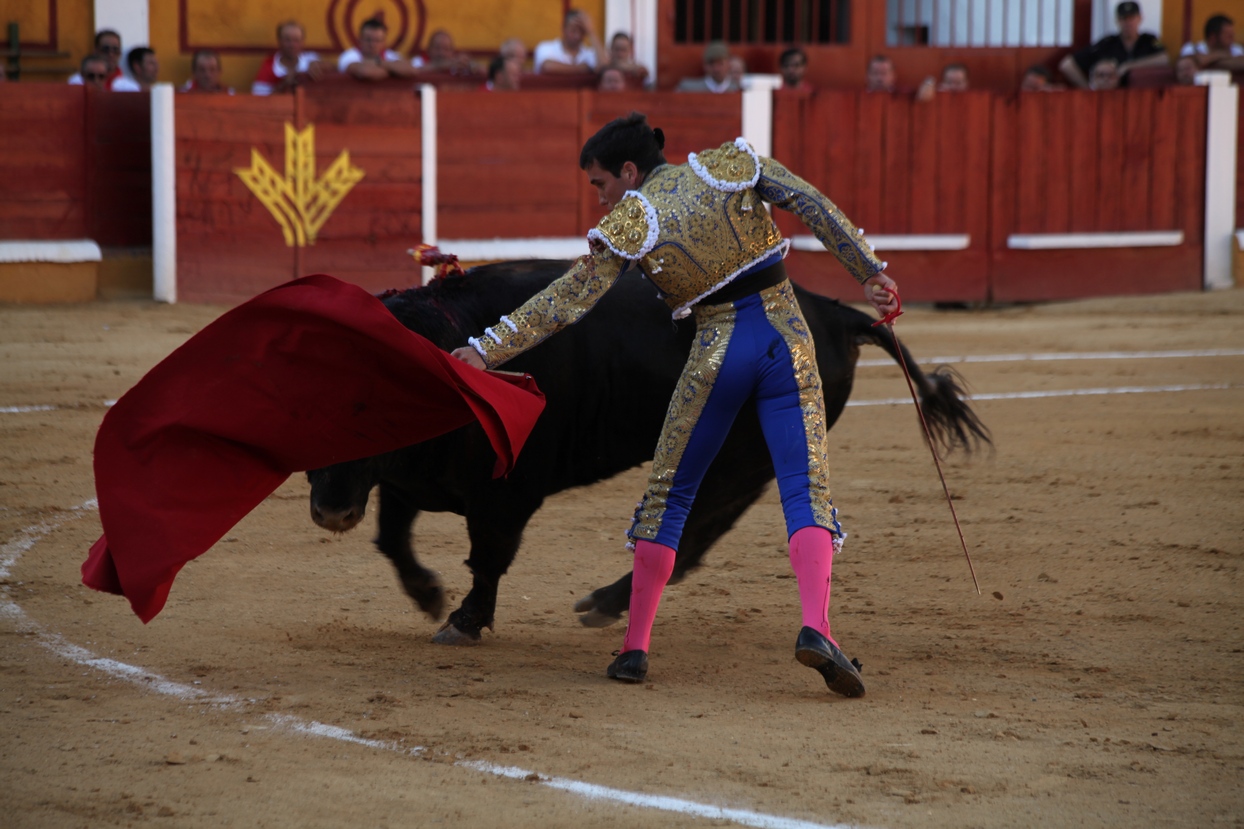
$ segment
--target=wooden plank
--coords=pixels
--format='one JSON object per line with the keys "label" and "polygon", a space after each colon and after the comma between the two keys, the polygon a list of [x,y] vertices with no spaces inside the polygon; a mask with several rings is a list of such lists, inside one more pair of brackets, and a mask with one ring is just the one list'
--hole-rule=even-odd
{"label": "wooden plank", "polygon": [[1098,105],[1100,100],[1097,93],[1086,91],[1066,92],[1068,110],[1066,123],[1078,126],[1067,133],[1070,141],[1069,164],[1067,172],[1070,195],[1070,219],[1068,232],[1091,232],[1099,229],[1099,219],[1097,205],[1101,184],[1100,170],[1098,165],[1099,147],[1094,135],[1099,116]]}
{"label": "wooden plank", "polygon": [[1154,100],[1158,93],[1155,89],[1129,90],[1124,102],[1125,106],[1122,163],[1124,172],[1119,191],[1120,223],[1119,230],[1134,231],[1165,228],[1151,228],[1148,223],[1151,194],[1150,184],[1153,164],[1152,131]]}
{"label": "wooden plank", "polygon": [[1152,163],[1150,169],[1150,191],[1148,209],[1148,226],[1154,229],[1172,229],[1178,227],[1177,210],[1176,181],[1178,169],[1178,98],[1164,91],[1156,98],[1151,128]]}
{"label": "wooden plank", "polygon": [[[988,298],[988,253],[983,249],[976,251],[944,252],[897,251],[887,252],[882,256],[888,263],[887,272],[900,284],[904,301],[917,302],[982,302]],[[822,295],[837,297],[849,302],[859,302],[862,296],[860,287],[831,253],[792,252],[785,262],[792,280],[806,288]]]}
{"label": "wooden plank", "polygon": [[1046,184],[1048,177],[1058,175],[1064,171],[1048,169],[1044,149],[1048,141],[1047,130],[1056,135],[1065,131],[1067,124],[1050,124],[1053,96],[1041,95],[1019,95],[1018,100],[1018,118],[1015,159],[1017,183],[1015,232],[1024,233],[1045,232]]}
{"label": "wooden plank", "polygon": [[84,90],[63,85],[11,83],[0,85],[0,176],[5,196],[0,202],[0,239],[69,239],[87,237],[86,184],[87,170],[85,137],[86,107]]}
{"label": "wooden plank", "polygon": [[134,247],[150,246],[152,242],[150,103],[150,95],[123,95],[87,88],[88,130],[86,141],[88,175],[86,189],[88,209],[88,236],[103,246]]}
{"label": "wooden plank", "polygon": [[987,244],[989,259],[987,297],[995,297],[994,263],[1001,252],[1005,251],[1006,239],[1015,229],[1016,204],[1018,188],[1016,161],[1017,126],[1019,102],[1017,97],[996,97],[992,103],[992,129],[990,158],[989,213],[990,217]]}
{"label": "wooden plank", "polygon": [[858,116],[854,133],[858,137],[855,144],[856,158],[850,168],[855,171],[854,183],[851,189],[853,203],[848,214],[858,227],[872,228],[874,233],[882,233],[883,202],[893,196],[885,187],[882,146],[888,95],[861,92],[857,97]]}
{"label": "wooden plank", "polygon": [[1208,92],[1206,88],[1170,90],[1179,100],[1179,140],[1176,188],[1177,220],[1185,235],[1185,244],[1200,249],[1204,239],[1206,148],[1206,124]]}
{"label": "wooden plank", "polygon": [[1084,140],[1072,119],[1072,110],[1069,97],[1061,95],[1031,95],[1023,97],[1042,97],[1049,118],[1046,139],[1039,150],[1040,157],[1029,159],[1030,163],[1042,166],[1045,172],[1044,216],[1041,225],[1043,233],[1065,233],[1071,231],[1072,195],[1072,180],[1084,173],[1071,163],[1071,144]]}
{"label": "wooden plank", "polygon": [[912,138],[910,127],[912,108],[918,104],[907,96],[892,95],[885,97],[885,119],[882,132],[882,165],[881,188],[888,196],[882,203],[881,226],[872,228],[874,233],[910,233],[911,183],[910,175]]}
{"label": "wooden plank", "polygon": [[1091,230],[1099,232],[1114,232],[1123,230],[1123,206],[1121,202],[1124,180],[1129,173],[1124,166],[1126,147],[1126,102],[1130,92],[1126,90],[1095,93],[1099,98],[1099,115],[1097,123],[1099,186],[1095,196],[1097,219]]}
{"label": "wooden plank", "polygon": [[177,252],[178,300],[184,302],[237,304],[293,277],[294,250],[281,243],[273,244],[267,239],[233,238],[223,245],[220,238],[184,238],[179,235]]}
{"label": "wooden plank", "polygon": [[993,263],[994,300],[998,302],[1040,302],[1102,296],[1135,295],[1197,290],[1201,287],[1202,254],[1200,248],[1186,246],[1151,248],[1118,248],[1106,250],[1070,250],[1006,251],[995,256]]}
{"label": "wooden plank", "polygon": [[949,141],[952,147],[962,146],[963,155],[948,162],[952,169],[957,166],[963,173],[965,190],[962,228],[945,225],[938,228],[942,232],[968,232],[971,237],[970,245],[972,250],[988,251],[990,202],[992,190],[992,166],[990,162],[993,137],[993,95],[974,95],[966,99],[968,106],[965,123],[966,129],[958,144],[953,141],[953,124],[942,124],[943,134],[951,137],[943,139],[943,148]]}
{"label": "wooden plank", "polygon": [[938,100],[912,107],[910,115],[911,134],[908,149],[908,175],[904,187],[893,194],[909,201],[909,223],[906,233],[937,233],[939,213],[945,211],[947,206],[943,201],[947,184],[963,171],[948,171],[943,163],[950,146],[943,146],[941,123],[952,119],[952,110],[957,110],[959,102],[955,97],[942,96]]}

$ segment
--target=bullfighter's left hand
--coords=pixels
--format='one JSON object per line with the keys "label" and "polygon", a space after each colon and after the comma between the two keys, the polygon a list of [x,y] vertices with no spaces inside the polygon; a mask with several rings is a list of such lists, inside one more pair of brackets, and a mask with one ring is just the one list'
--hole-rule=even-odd
{"label": "bullfighter's left hand", "polygon": [[485,371],[487,367],[477,351],[471,346],[465,346],[454,350],[451,354],[451,356],[476,368]]}

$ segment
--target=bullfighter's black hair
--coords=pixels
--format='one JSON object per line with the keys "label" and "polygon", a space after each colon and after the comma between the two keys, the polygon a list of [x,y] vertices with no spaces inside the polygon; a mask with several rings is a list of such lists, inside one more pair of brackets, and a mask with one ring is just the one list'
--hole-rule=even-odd
{"label": "bullfighter's black hair", "polygon": [[623,165],[628,161],[633,162],[641,174],[646,174],[656,167],[666,163],[663,153],[664,135],[661,130],[651,128],[644,113],[632,112],[627,116],[613,120],[603,127],[585,143],[580,155],[579,167],[586,170],[594,161],[615,177],[620,175]]}

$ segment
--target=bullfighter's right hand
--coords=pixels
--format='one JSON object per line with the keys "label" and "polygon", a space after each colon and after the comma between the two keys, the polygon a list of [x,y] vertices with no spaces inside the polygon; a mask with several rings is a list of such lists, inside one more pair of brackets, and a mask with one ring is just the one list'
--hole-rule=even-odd
{"label": "bullfighter's right hand", "polygon": [[451,354],[451,356],[476,368],[485,371],[487,367],[479,353],[471,346],[465,346],[455,349]]}

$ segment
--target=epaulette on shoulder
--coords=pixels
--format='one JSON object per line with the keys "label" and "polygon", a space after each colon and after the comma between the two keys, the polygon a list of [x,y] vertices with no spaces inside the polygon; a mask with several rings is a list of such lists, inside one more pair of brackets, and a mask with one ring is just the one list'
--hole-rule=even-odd
{"label": "epaulette on shoulder", "polygon": [[636,260],[644,256],[655,246],[659,233],[657,213],[649,201],[638,191],[628,191],[612,211],[601,220],[597,227],[588,232],[588,239],[601,241],[616,254],[630,260]]}
{"label": "epaulette on shoulder", "polygon": [[754,187],[760,176],[760,162],[755,152],[743,138],[738,138],[733,143],[723,144],[718,148],[698,154],[693,153],[688,156],[688,164],[699,177],[713,188],[727,192],[735,192]]}

